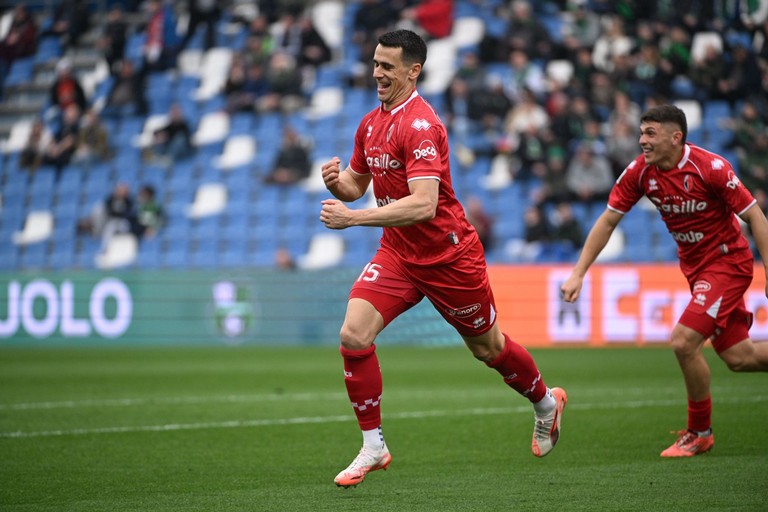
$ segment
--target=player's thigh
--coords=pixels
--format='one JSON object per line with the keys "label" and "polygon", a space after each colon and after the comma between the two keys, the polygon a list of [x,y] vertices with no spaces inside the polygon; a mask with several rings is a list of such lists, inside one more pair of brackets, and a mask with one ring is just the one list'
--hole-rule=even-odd
{"label": "player's thigh", "polygon": [[340,337],[341,345],[350,350],[362,350],[370,346],[384,327],[384,320],[382,316],[373,305],[368,300],[360,298],[351,298],[348,302],[344,321],[340,333]]}

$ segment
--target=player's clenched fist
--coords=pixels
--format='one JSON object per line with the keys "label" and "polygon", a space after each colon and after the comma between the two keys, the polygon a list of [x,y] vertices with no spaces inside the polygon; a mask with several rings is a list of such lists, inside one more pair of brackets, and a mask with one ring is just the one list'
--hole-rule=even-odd
{"label": "player's clenched fist", "polygon": [[327,199],[322,201],[322,207],[320,217],[321,222],[328,228],[333,229],[343,229],[352,225],[351,220],[351,210],[348,208],[340,201],[333,199]]}
{"label": "player's clenched fist", "polygon": [[341,162],[338,157],[334,157],[329,161],[322,165],[322,177],[326,188],[334,188],[339,182],[340,168]]}

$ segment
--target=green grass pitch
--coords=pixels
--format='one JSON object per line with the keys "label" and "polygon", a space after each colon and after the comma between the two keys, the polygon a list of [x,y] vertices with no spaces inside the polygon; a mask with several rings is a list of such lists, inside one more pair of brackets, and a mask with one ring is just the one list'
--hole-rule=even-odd
{"label": "green grass pitch", "polygon": [[715,447],[711,453],[685,460],[663,460],[658,453],[675,439],[669,432],[684,427],[686,415],[684,388],[674,357],[668,347],[531,350],[549,386],[564,386],[569,395],[559,446],[543,460],[530,455],[531,405],[504,385],[500,376],[477,361],[462,347],[434,348],[379,346],[378,353],[384,376],[384,432],[394,458],[389,469],[372,473],[358,488],[338,489],[332,479],[356,454],[362,440],[344,391],[340,356],[336,348],[177,348],[1,349],[0,354],[0,511],[208,511],[646,511],[768,511],[768,376],[764,374],[733,374],[707,349],[713,384]]}

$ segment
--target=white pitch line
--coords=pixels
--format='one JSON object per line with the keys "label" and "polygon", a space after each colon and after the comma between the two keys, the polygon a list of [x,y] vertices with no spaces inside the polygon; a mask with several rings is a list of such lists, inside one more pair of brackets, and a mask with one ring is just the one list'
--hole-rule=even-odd
{"label": "white pitch line", "polygon": [[[356,418],[352,415],[322,416],[250,420],[234,420],[230,421],[140,426],[129,426],[63,430],[0,432],[0,438],[24,438],[93,435],[98,434],[114,434],[144,432],[163,432],[189,430],[265,427],[274,426],[332,423],[352,421]],[[386,420],[411,419],[508,414],[513,413],[531,413],[530,405],[514,407],[498,408],[475,408],[455,410],[415,411],[386,414]],[[683,400],[641,400],[634,401],[570,404],[568,410],[632,409],[678,405],[684,402]],[[768,401],[768,396],[755,396],[742,398],[720,400],[720,403],[752,403]]]}

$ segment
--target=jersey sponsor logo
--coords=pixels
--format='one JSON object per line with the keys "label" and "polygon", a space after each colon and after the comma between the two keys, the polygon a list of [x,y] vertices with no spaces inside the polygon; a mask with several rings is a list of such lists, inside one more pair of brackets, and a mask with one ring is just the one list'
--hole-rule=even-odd
{"label": "jersey sponsor logo", "polygon": [[698,281],[696,281],[693,286],[693,292],[696,293],[703,293],[711,290],[711,285],[709,282],[702,280]]}
{"label": "jersey sponsor logo", "polygon": [[709,204],[705,201],[697,201],[694,199],[685,200],[680,203],[665,204],[661,204],[661,200],[657,198],[651,198],[656,204],[656,208],[663,213],[680,214],[690,214],[700,212],[706,210]]}
{"label": "jersey sponsor logo", "polygon": [[391,157],[389,154],[385,153],[378,156],[370,156],[366,158],[367,165],[373,172],[377,170],[381,171],[385,171],[389,169],[397,169],[402,167],[402,163]]}
{"label": "jersey sponsor logo", "polygon": [[686,243],[697,243],[704,239],[704,233],[700,232],[690,231],[685,233],[677,232],[669,232],[672,236],[677,242]]}
{"label": "jersey sponsor logo", "polygon": [[728,174],[728,181],[726,185],[729,189],[734,190],[739,186],[741,182],[740,181],[733,171],[729,171]]}
{"label": "jersey sponsor logo", "polygon": [[463,318],[468,317],[479,311],[481,307],[481,303],[475,303],[475,304],[447,310],[448,314],[459,318]]}
{"label": "jersey sponsor logo", "polygon": [[416,159],[416,160],[423,159],[427,161],[431,161],[437,159],[437,151],[434,144],[431,140],[425,140],[420,143],[419,147],[413,150],[413,153]]}
{"label": "jersey sponsor logo", "polygon": [[424,119],[415,119],[412,124],[411,127],[417,130],[417,131],[422,130],[428,130],[431,128],[431,124],[427,121]]}

